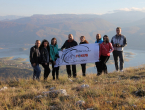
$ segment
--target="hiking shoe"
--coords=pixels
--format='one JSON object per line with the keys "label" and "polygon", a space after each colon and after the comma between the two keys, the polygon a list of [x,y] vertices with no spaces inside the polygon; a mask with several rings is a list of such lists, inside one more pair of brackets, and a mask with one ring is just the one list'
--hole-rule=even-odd
{"label": "hiking shoe", "polygon": [[120,72],[125,72],[122,70],[120,70]]}

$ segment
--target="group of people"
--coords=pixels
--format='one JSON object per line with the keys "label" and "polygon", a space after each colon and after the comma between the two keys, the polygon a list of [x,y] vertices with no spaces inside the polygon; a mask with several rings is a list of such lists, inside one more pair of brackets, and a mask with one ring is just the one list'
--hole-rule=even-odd
{"label": "group of people", "polygon": [[[44,70],[44,80],[47,80],[47,78],[49,75],[51,71],[49,67],[50,61],[52,65],[52,72],[53,80],[58,79],[59,79],[59,67],[54,67],[54,66],[56,63],[57,58],[59,58],[59,51],[63,51],[63,49],[67,49],[78,45],[78,43],[73,39],[73,35],[71,34],[68,35],[68,40],[66,40],[62,47],[59,49],[57,44],[57,40],[56,38],[52,38],[51,41],[51,45],[47,40],[43,40],[41,44],[41,41],[36,39],[35,46],[31,47],[30,52],[30,61],[34,71],[33,75],[33,79],[39,79],[41,71],[39,64],[40,64],[43,66]],[[116,70],[118,73],[119,69],[122,73],[123,71],[124,58],[123,55],[123,49],[127,44],[126,38],[125,36],[121,34],[121,29],[122,28],[118,27],[116,29],[116,35],[112,37],[112,39],[110,43],[109,41],[109,37],[106,35],[102,36],[104,37],[102,39],[100,34],[97,34],[96,37],[96,42],[94,43],[99,43],[99,62],[97,62],[95,63],[97,70],[97,74],[98,76],[102,74],[103,71],[105,75],[106,74],[108,73],[106,64],[110,57],[110,53],[113,52],[113,54]],[[77,75],[76,70],[76,65],[66,65],[66,68],[69,79],[73,74],[73,78],[76,78]],[[81,36],[79,45],[84,44],[88,44],[88,42],[85,37],[86,36]],[[81,64],[82,70],[82,75],[85,76],[86,76],[86,64]],[[118,56],[120,60],[120,66],[119,68],[118,61]],[[72,66],[72,70],[71,68]]]}

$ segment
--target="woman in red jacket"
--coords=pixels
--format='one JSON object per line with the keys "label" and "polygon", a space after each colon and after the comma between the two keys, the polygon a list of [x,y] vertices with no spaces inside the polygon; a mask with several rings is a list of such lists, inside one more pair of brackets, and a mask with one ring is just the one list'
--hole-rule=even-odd
{"label": "woman in red jacket", "polygon": [[109,39],[107,35],[104,35],[103,39],[103,43],[101,44],[100,45],[100,67],[101,67],[100,71],[98,75],[101,75],[103,70],[105,74],[109,73],[107,72],[107,68],[106,64],[110,57],[110,53],[113,52],[114,49],[112,45],[109,41]]}

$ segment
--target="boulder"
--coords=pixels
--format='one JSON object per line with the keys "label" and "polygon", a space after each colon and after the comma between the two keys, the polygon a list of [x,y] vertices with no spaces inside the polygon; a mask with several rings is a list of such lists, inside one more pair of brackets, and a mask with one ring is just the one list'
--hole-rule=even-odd
{"label": "boulder", "polygon": [[80,100],[76,102],[76,105],[80,107],[84,104],[86,103],[84,102],[86,101]]}
{"label": "boulder", "polygon": [[57,88],[53,87],[52,87],[49,89],[51,91]]}
{"label": "boulder", "polygon": [[43,98],[43,96],[41,95],[34,97],[38,99],[40,98]]}
{"label": "boulder", "polygon": [[85,110],[94,110],[94,108],[88,108]]}
{"label": "boulder", "polygon": [[0,89],[0,91],[3,91],[9,88],[6,87],[4,87]]}
{"label": "boulder", "polygon": [[135,92],[136,96],[144,97],[145,95],[145,91],[143,90],[139,90]]}
{"label": "boulder", "polygon": [[58,97],[59,94],[66,96],[67,94],[66,90],[65,89],[61,89],[59,90],[55,90],[44,92],[43,93],[45,97],[46,97],[48,94],[50,98],[54,98]]}
{"label": "boulder", "polygon": [[81,85],[81,88],[89,88],[89,85],[85,84]]}

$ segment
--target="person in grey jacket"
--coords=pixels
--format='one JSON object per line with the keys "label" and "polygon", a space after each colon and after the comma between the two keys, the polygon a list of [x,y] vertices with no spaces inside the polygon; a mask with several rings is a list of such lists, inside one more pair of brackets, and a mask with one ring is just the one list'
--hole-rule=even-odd
{"label": "person in grey jacket", "polygon": [[[123,50],[126,45],[127,47],[127,41],[125,36],[121,34],[121,28],[119,27],[116,28],[116,33],[117,33],[114,37],[113,35],[111,42],[114,48],[113,54],[115,65],[116,71],[118,72],[120,68],[121,73],[122,72],[123,72],[124,59],[123,54]],[[120,67],[119,69],[118,62],[118,56],[120,60]]]}

